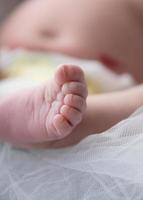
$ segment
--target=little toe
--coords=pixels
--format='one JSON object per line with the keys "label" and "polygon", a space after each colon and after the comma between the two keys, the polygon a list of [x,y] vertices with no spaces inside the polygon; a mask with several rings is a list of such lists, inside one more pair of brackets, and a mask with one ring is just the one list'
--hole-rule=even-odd
{"label": "little toe", "polygon": [[79,124],[82,119],[82,115],[81,112],[69,106],[65,105],[61,107],[60,112],[67,120],[72,126],[77,126],[75,125]]}
{"label": "little toe", "polygon": [[58,84],[62,85],[66,82],[74,81],[81,82],[85,82],[84,74],[82,69],[80,67],[73,65],[60,65],[57,69],[55,73],[55,79]]}
{"label": "little toe", "polygon": [[73,128],[73,127],[61,114],[57,114],[54,119],[53,122],[53,124],[57,132],[57,139],[61,139],[65,137],[70,134]]}
{"label": "little toe", "polygon": [[78,82],[68,82],[70,83],[65,83],[62,88],[63,95],[64,93],[65,95],[68,94],[73,94],[78,95],[84,98],[86,98],[88,94],[87,88],[86,84]]}
{"label": "little toe", "polygon": [[64,104],[65,104],[74,108],[83,113],[85,111],[86,107],[86,103],[85,99],[77,95],[69,94],[65,96],[64,100]]}

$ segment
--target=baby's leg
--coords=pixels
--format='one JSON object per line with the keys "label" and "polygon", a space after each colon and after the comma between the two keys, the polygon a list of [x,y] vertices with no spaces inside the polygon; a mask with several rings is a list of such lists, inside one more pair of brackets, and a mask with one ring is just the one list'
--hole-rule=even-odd
{"label": "baby's leg", "polygon": [[71,133],[76,126],[81,122],[86,106],[87,89],[86,84],[84,79],[84,75],[81,69],[75,66],[67,65],[63,65],[58,68],[55,73],[53,78],[45,84],[39,87],[21,92],[15,95],[2,99],[0,103],[0,136],[1,140],[2,140],[18,144],[38,143],[40,142],[56,140],[63,138]]}
{"label": "baby's leg", "polygon": [[41,148],[58,148],[76,144],[84,138],[91,134],[100,133],[110,128],[117,123],[126,118],[130,115],[138,108],[143,105],[143,85],[141,85],[134,88],[123,91],[116,92],[107,94],[88,96],[87,101],[87,108],[82,121],[76,127],[73,132],[63,139],[51,142],[47,142],[39,144],[34,145],[33,147]]}

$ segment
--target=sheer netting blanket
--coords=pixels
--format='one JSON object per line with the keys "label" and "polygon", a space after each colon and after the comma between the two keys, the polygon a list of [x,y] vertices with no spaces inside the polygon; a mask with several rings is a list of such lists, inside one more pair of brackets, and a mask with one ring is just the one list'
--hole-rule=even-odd
{"label": "sheer netting blanket", "polygon": [[26,151],[14,148],[7,144],[1,144],[0,149],[0,200],[70,200],[138,200],[143,200],[143,108],[141,108],[129,118],[121,122],[111,129],[99,135],[93,135],[87,138],[77,145],[69,148],[58,150]]}

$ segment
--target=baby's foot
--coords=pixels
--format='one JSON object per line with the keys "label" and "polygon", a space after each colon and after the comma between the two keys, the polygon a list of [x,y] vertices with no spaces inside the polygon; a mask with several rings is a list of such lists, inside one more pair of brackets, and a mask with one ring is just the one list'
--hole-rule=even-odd
{"label": "baby's foot", "polygon": [[11,129],[7,131],[11,132],[6,139],[11,141],[15,143],[27,144],[28,143],[36,143],[61,139],[65,137],[70,134],[77,125],[81,122],[86,106],[87,89],[84,77],[83,71],[78,67],[70,65],[61,65],[56,71],[53,78],[46,84],[23,93],[13,97],[14,98],[9,98],[9,104],[16,109],[10,109],[6,106],[8,110],[9,116],[8,120],[12,121],[10,124]]}

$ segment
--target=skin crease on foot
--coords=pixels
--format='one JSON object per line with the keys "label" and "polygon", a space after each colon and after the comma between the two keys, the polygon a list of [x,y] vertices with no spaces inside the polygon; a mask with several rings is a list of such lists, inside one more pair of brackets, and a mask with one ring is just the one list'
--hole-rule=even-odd
{"label": "skin crease on foot", "polygon": [[83,71],[79,67],[70,65],[62,65],[57,68],[54,77],[50,81],[43,85],[36,88],[31,89],[12,95],[14,96],[5,97],[1,100],[0,105],[0,112],[4,114],[0,116],[0,139],[6,141],[11,142],[22,146],[30,144],[34,144],[48,141],[52,141],[61,139],[65,137],[70,134],[81,121],[83,117],[86,107],[87,87],[84,78]]}

